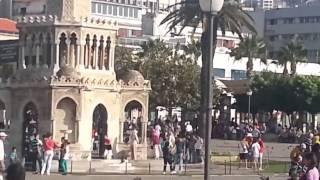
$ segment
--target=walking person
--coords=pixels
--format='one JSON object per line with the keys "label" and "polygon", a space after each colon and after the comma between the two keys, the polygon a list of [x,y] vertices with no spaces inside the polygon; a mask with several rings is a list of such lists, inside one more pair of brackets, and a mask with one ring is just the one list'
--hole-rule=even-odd
{"label": "walking person", "polygon": [[5,172],[6,168],[5,167],[4,159],[5,155],[4,146],[4,140],[6,139],[7,135],[6,133],[2,132],[0,132],[0,180],[3,180],[4,179],[3,176]]}
{"label": "walking person", "polygon": [[41,175],[45,175],[43,174],[46,173],[46,175],[50,175],[51,168],[53,156],[54,156],[54,149],[56,145],[57,144],[53,141],[51,133],[47,133],[46,137],[45,135],[43,146],[44,150],[44,159],[41,171]]}
{"label": "walking person", "polygon": [[9,161],[10,159],[10,164],[12,164],[18,162],[18,159],[16,147],[12,147],[12,150],[9,157],[10,158]]}
{"label": "walking person", "polygon": [[105,140],[104,145],[105,146],[104,157],[106,159],[112,159],[112,150],[111,139],[107,136],[105,136]]}
{"label": "walking person", "polygon": [[160,130],[156,129],[153,129],[152,134],[152,138],[153,148],[155,156],[155,158],[157,161],[160,157],[161,148],[160,145]]}
{"label": "walking person", "polygon": [[[39,137],[39,134],[35,134],[33,139],[31,141],[31,151],[32,166],[32,170],[35,174],[40,173],[41,173],[42,165],[43,154],[43,150],[42,148],[43,144]],[[39,167],[37,171],[37,162]]]}
{"label": "walking person", "polygon": [[259,170],[263,170],[263,161],[264,147],[264,142],[262,138],[263,137],[260,137],[258,143],[260,147],[259,154]]}
{"label": "walking person", "polygon": [[61,167],[61,171],[62,175],[67,175],[67,161],[69,158],[69,144],[70,144],[68,140],[66,139],[63,140],[65,141],[61,144],[60,151],[60,159],[61,159],[59,163],[61,163],[59,167]]}
{"label": "walking person", "polygon": [[203,140],[200,136],[196,136],[195,151],[196,149],[196,156],[195,160],[196,158],[196,163],[203,163],[204,161],[203,162],[202,152],[203,144]]}
{"label": "walking person", "polygon": [[176,141],[176,148],[175,161],[175,165],[178,165],[178,173],[180,174],[182,170],[183,166],[185,150],[185,142],[181,135],[178,135],[178,137]]}
{"label": "walking person", "polygon": [[173,173],[174,171],[173,160],[173,156],[170,151],[169,142],[170,141],[165,141],[164,145],[162,149],[163,155],[164,166],[163,167],[163,175],[167,174],[166,173],[167,166],[169,163],[170,168],[170,172]]}

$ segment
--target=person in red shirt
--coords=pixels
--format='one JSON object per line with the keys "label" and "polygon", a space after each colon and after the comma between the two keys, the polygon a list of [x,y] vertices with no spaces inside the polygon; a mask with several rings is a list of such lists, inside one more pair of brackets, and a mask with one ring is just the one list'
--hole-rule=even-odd
{"label": "person in red shirt", "polygon": [[261,136],[259,139],[259,142],[258,142],[260,146],[259,155],[259,169],[262,170],[263,170],[262,166],[263,162],[263,155],[265,146],[264,148],[264,142]]}
{"label": "person in red shirt", "polygon": [[47,134],[44,138],[43,146],[44,152],[44,159],[42,167],[41,174],[42,175],[46,172],[47,175],[50,175],[52,161],[54,154],[54,149],[57,145],[56,144],[52,138],[52,137],[51,133],[47,133]]}

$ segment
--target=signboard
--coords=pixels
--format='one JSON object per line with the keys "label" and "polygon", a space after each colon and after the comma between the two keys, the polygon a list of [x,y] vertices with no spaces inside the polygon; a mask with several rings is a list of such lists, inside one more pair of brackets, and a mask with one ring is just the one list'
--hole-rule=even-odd
{"label": "signboard", "polygon": [[0,41],[0,64],[9,63],[18,62],[18,40],[6,40],[4,41]]}

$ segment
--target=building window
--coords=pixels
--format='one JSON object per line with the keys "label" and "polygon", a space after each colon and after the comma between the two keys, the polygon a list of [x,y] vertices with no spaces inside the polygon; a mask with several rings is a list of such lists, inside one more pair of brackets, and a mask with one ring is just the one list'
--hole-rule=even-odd
{"label": "building window", "polygon": [[97,11],[100,15],[102,12],[102,4],[98,4],[98,11]]}
{"label": "building window", "polygon": [[107,14],[107,7],[108,7],[105,3],[103,6],[103,14]]}
{"label": "building window", "polygon": [[27,11],[26,7],[22,7],[24,8],[20,8],[20,14],[22,15],[26,15]]}
{"label": "building window", "polygon": [[133,8],[129,8],[129,17],[133,17]]}
{"label": "building window", "polygon": [[294,18],[284,18],[283,22],[284,20],[284,24],[293,24],[294,22]]}
{"label": "building window", "polygon": [[92,3],[92,5],[91,9],[92,13],[96,13],[96,3]]}
{"label": "building window", "polygon": [[118,15],[118,6],[113,6],[113,15],[116,16]]}
{"label": "building window", "polygon": [[134,11],[134,18],[138,18],[138,9],[135,8]]}
{"label": "building window", "polygon": [[225,69],[216,68],[215,67],[213,71],[214,77],[225,78]]}
{"label": "building window", "polygon": [[271,19],[270,21],[270,25],[276,25],[277,23],[277,19]]}
{"label": "building window", "polygon": [[112,5],[109,5],[108,8],[108,14],[111,15],[112,15]]}
{"label": "building window", "polygon": [[119,9],[119,16],[123,16],[123,7],[120,6]]}
{"label": "building window", "polygon": [[128,17],[128,7],[124,7],[124,16],[127,17]]}
{"label": "building window", "polygon": [[231,76],[232,80],[239,80],[246,79],[246,71],[244,70],[231,70]]}

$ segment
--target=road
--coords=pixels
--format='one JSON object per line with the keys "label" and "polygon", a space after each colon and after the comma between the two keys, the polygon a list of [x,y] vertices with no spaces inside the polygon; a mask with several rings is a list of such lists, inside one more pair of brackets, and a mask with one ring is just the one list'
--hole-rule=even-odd
{"label": "road", "polygon": [[[130,175],[124,176],[125,175],[115,176],[102,176],[96,175],[86,176],[66,175],[68,176],[56,175],[47,176],[31,175],[30,174],[27,176],[27,180],[57,180],[55,179],[64,180],[109,180],[107,179],[114,180],[134,180],[137,176]],[[202,180],[204,176],[185,176],[157,175],[153,175],[151,176],[140,176],[141,180]],[[260,177],[256,175],[248,175],[246,176],[211,176],[211,180],[235,180],[233,179],[242,180],[260,180]],[[270,180],[283,180],[287,178],[283,176],[270,176]]]}

